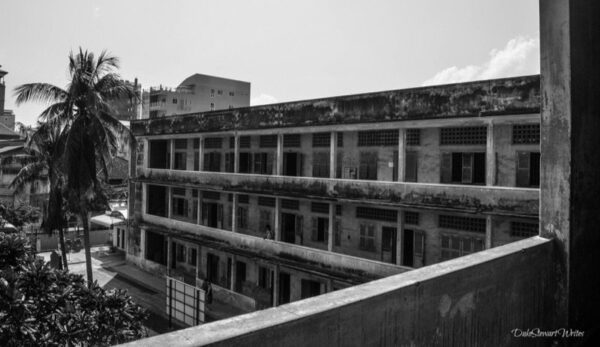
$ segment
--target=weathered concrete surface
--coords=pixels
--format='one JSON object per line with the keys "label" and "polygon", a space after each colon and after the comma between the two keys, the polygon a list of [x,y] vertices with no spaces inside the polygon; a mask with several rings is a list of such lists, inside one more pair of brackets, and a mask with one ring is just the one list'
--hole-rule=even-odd
{"label": "weathered concrete surface", "polygon": [[292,102],[227,110],[134,121],[130,123],[135,136],[146,135],[210,132],[247,129],[258,129],[282,127],[293,127],[376,122],[457,117],[475,117],[508,114],[538,113],[540,104],[539,83],[539,75],[519,77],[399,90]]}
{"label": "weathered concrete surface", "polygon": [[323,179],[324,178],[275,176],[169,170],[155,169],[142,169],[136,181],[149,183],[186,186],[190,188],[211,189],[220,189],[232,192],[299,197],[309,199],[328,199],[351,200],[363,203],[371,202],[380,205],[391,205],[407,207],[431,208],[500,214],[529,217],[539,215],[539,189],[436,184]]}
{"label": "weathered concrete surface", "polygon": [[561,325],[585,331],[590,340],[600,336],[600,279],[597,266],[600,262],[600,234],[597,229],[600,224],[600,153],[598,149],[600,129],[600,35],[600,2],[591,0],[557,0],[553,1],[540,1],[542,98],[541,147],[542,151],[541,176],[541,234],[555,239],[558,265],[556,275],[560,289],[557,295],[556,318]]}
{"label": "weathered concrete surface", "polygon": [[511,334],[512,329],[533,327],[548,328],[547,315],[551,311],[552,273],[552,241],[538,237],[528,239],[446,262],[286,305],[131,343],[129,346],[369,346],[470,346],[547,345],[550,341],[543,339],[514,338]]}

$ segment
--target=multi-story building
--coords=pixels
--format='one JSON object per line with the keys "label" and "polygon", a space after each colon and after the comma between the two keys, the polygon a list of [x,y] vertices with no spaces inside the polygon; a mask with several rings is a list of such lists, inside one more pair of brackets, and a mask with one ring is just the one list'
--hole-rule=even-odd
{"label": "multi-story building", "polygon": [[250,83],[236,80],[200,74],[195,74],[185,79],[177,88],[159,87],[151,88],[143,93],[142,102],[142,118],[155,118],[195,112],[201,112],[242,107],[246,107],[250,105]]}
{"label": "multi-story building", "polygon": [[[130,214],[135,219],[128,238],[128,259],[147,270],[181,276],[189,283],[212,282],[218,299],[250,310],[289,302],[509,243],[538,234],[540,139],[540,76],[521,77],[345,96],[132,121],[132,129],[139,142],[133,153]],[[273,231],[274,240],[267,239],[268,229]]]}

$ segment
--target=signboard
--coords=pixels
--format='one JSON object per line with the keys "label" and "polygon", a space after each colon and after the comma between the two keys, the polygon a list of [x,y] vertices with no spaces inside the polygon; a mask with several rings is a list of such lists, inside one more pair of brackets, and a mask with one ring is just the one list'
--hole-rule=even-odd
{"label": "signboard", "polygon": [[183,281],[166,276],[166,312],[169,317],[169,323],[174,318],[190,326],[198,325],[204,323],[205,319],[204,309],[205,307],[205,292],[200,288],[183,282]]}

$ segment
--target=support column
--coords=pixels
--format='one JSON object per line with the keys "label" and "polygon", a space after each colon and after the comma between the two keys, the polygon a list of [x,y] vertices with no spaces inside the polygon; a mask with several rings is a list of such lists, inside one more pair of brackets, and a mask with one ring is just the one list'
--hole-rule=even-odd
{"label": "support column", "polygon": [[331,252],[333,251],[334,239],[334,235],[335,219],[336,215],[335,212],[336,208],[336,204],[334,202],[330,202],[329,205],[328,231],[327,250]]}
{"label": "support column", "polygon": [[239,194],[235,193],[233,193],[232,206],[232,214],[231,218],[232,218],[231,222],[232,228],[232,232],[237,232],[237,216],[238,210]]}
{"label": "support column", "polygon": [[283,134],[277,134],[277,143],[276,164],[276,175],[280,175],[279,176],[283,174]]}
{"label": "support column", "polygon": [[199,171],[204,171],[204,144],[203,140],[204,140],[203,136],[200,136],[199,139]]}
{"label": "support column", "polygon": [[492,248],[493,240],[493,226],[492,221],[493,223],[492,216],[490,215],[486,215],[486,223],[485,244],[485,248],[488,249]]}
{"label": "support column", "polygon": [[167,236],[167,272],[166,270],[167,276],[171,276],[172,260],[173,257],[172,252],[172,238],[171,236]]}
{"label": "support column", "polygon": [[140,258],[142,259],[146,259],[146,230],[142,228],[140,230]]}
{"label": "support column", "polygon": [[281,211],[281,198],[277,197],[276,196],[275,212],[274,225],[274,240],[279,241],[281,241]]}
{"label": "support column", "polygon": [[172,187],[167,187],[167,199],[168,197],[167,206],[168,210],[167,212],[167,216],[170,220],[172,217]]}
{"label": "support column", "polygon": [[234,136],[234,173],[239,173],[239,159],[240,141],[240,136],[236,134]]}
{"label": "support column", "polygon": [[398,182],[404,182],[405,180],[406,166],[405,168],[406,161],[405,157],[406,157],[406,128],[399,128],[398,149],[398,167],[393,169],[397,170]]}
{"label": "support column", "polygon": [[279,298],[279,285],[280,287],[279,280],[279,271],[280,273],[279,265],[276,265],[274,269],[273,270],[273,307],[274,307],[278,306]]}
{"label": "support column", "polygon": [[230,290],[235,292],[236,273],[236,259],[235,255],[232,255],[231,260],[231,267],[230,272],[231,270],[231,276]]}
{"label": "support column", "polygon": [[600,320],[600,279],[597,266],[600,262],[600,234],[597,229],[600,224],[600,200],[598,194],[600,190],[600,152],[598,148],[600,128],[600,27],[597,22],[600,17],[600,1],[586,0],[540,1],[541,94],[541,147],[540,188],[541,235],[554,239],[555,276],[551,279],[557,282],[557,291],[553,304],[557,306],[555,326],[584,331],[588,343],[599,339],[597,324]]}
{"label": "support column", "polygon": [[170,141],[169,139],[169,167],[172,171],[174,168],[174,155],[175,153],[174,148],[175,142],[172,138]]}
{"label": "support column", "polygon": [[331,132],[330,147],[330,172],[329,177],[333,179],[336,178],[336,168],[337,160],[336,162],[337,146],[337,132]]}
{"label": "support column", "polygon": [[202,190],[198,190],[198,200],[199,198],[198,205],[198,224],[201,225],[202,225],[203,218],[202,213],[203,196],[203,192]]}
{"label": "support column", "polygon": [[486,186],[492,186],[496,185],[496,151],[494,137],[494,124],[490,121],[487,127],[486,155]]}
{"label": "support column", "polygon": [[199,245],[196,245],[197,256],[196,259],[196,279],[201,277],[200,276],[201,270],[200,270],[202,265],[201,258],[201,248],[203,248]]}
{"label": "support column", "polygon": [[397,223],[396,242],[396,265],[402,265],[403,254],[404,232],[404,210],[400,209],[398,211]]}

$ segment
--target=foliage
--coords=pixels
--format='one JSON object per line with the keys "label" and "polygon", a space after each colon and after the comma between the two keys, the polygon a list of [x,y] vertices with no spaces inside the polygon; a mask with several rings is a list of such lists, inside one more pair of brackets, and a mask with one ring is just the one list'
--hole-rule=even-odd
{"label": "foliage", "polygon": [[0,216],[2,219],[0,223],[3,227],[4,222],[8,222],[15,226],[16,228],[21,229],[24,225],[37,222],[39,219],[41,214],[39,208],[34,207],[28,204],[21,203],[15,207],[14,205],[8,205],[0,204]]}
{"label": "foliage", "polygon": [[125,290],[106,290],[98,286],[96,282],[87,287],[83,276],[52,268],[40,258],[36,259],[26,238],[18,234],[10,234],[0,233],[0,346],[70,346],[79,345],[106,346],[126,342],[144,337],[147,333],[142,323],[147,317],[146,312],[129,298]]}

